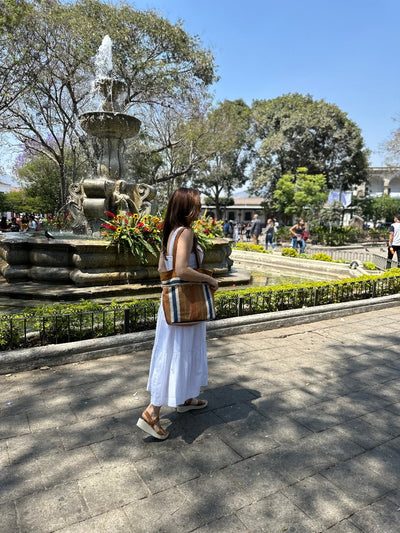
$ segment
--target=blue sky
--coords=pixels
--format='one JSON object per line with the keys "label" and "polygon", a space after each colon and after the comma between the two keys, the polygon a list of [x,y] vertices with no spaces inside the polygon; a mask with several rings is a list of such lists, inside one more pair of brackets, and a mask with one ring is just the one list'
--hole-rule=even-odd
{"label": "blue sky", "polygon": [[385,156],[380,147],[398,125],[392,118],[400,116],[400,0],[287,0],[283,2],[268,0],[136,0],[130,4],[139,9],[156,9],[172,22],[182,19],[186,30],[191,34],[199,36],[204,46],[212,50],[220,78],[214,89],[216,100],[243,98],[249,104],[255,99],[269,99],[291,92],[297,92],[338,105],[361,129],[367,147],[371,150],[370,163],[374,166],[385,166]]}

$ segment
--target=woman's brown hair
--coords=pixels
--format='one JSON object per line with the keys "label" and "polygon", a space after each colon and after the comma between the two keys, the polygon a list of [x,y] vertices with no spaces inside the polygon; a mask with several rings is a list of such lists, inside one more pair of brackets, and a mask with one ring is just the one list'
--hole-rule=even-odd
{"label": "woman's brown hair", "polygon": [[164,220],[163,227],[162,251],[166,256],[168,239],[171,232],[174,228],[182,226],[186,227],[190,227],[198,215],[201,207],[200,193],[197,189],[181,187],[173,193],[169,200]]}

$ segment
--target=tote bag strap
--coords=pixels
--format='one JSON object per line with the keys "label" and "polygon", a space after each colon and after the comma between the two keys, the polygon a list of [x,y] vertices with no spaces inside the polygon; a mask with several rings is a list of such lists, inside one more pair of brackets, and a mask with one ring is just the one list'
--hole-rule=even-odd
{"label": "tote bag strap", "polygon": [[[173,262],[172,266],[173,270],[175,269],[176,259],[177,250],[178,240],[183,231],[187,228],[183,227],[182,227],[178,229],[176,234],[174,238],[173,247],[173,252],[172,254]],[[200,266],[200,262],[199,253],[196,244],[195,249],[195,253],[197,264],[197,268],[201,267]]]}

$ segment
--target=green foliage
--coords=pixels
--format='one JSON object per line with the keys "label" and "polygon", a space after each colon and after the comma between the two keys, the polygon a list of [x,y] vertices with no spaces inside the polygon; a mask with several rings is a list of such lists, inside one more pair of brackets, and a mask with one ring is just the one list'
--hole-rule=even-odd
{"label": "green foliage", "polygon": [[299,255],[297,251],[295,249],[291,248],[282,248],[281,253],[282,256],[293,257],[298,257]]}
{"label": "green foliage", "polygon": [[368,261],[364,262],[363,261],[363,265],[364,269],[369,270],[377,270],[377,269],[376,265],[372,262]]}
{"label": "green foliage", "polygon": [[249,129],[251,122],[251,110],[243,100],[232,101],[226,100],[203,115],[197,117],[193,120],[188,122],[181,132],[185,135],[189,135],[192,140],[192,146],[191,150],[195,152],[198,163],[198,171],[190,176],[193,184],[205,195],[211,199],[212,203],[216,208],[216,218],[222,218],[222,208],[231,204],[232,200],[230,196],[234,188],[243,185],[247,179],[246,171],[250,161]]}
{"label": "green foliage", "polygon": [[369,219],[372,219],[375,223],[380,220],[386,220],[390,222],[393,221],[394,216],[400,212],[400,199],[391,197],[388,195],[381,195],[383,196],[365,199],[362,205],[361,203],[364,216]]}
{"label": "green foliage", "polygon": [[312,255],[312,259],[314,260],[330,262],[334,262],[333,261],[332,257],[324,253],[317,253]]}
{"label": "green foliage", "polygon": [[[256,252],[263,253],[268,253],[268,252],[262,245],[255,245],[251,243],[239,242],[236,245],[236,249],[246,251]],[[273,253],[271,252],[269,252],[269,253]]]}
{"label": "green foliage", "polygon": [[[95,75],[94,58],[104,36],[109,34],[113,42],[113,75],[127,84],[128,96],[127,107],[134,105],[143,118],[143,130],[152,130],[149,117],[152,109],[169,110],[182,118],[195,100],[202,101],[207,99],[207,87],[215,81],[213,57],[209,50],[203,49],[198,38],[190,36],[184,29],[181,20],[174,25],[154,11],[138,11],[127,3],[108,3],[98,0],[79,0],[75,2],[56,0],[49,2],[22,2],[7,0],[6,17],[0,15],[1,50],[0,55],[1,82],[0,101],[0,128],[11,133],[18,141],[53,161],[58,167],[61,204],[65,204],[68,193],[67,152],[70,148],[74,154],[73,181],[77,181],[80,153],[83,153],[95,172],[97,147],[83,134],[79,126],[79,115],[89,107],[92,96],[88,88]],[[162,138],[158,135],[157,146],[151,143],[150,152],[161,153],[168,146],[179,146],[179,136]],[[158,163],[150,156],[150,164],[144,168],[153,170]],[[21,13],[21,5],[30,7]]]}
{"label": "green foliage", "polygon": [[312,228],[313,244],[336,246],[352,243],[360,242],[364,240],[365,232],[357,228],[349,226],[343,227],[334,227],[330,228],[326,226],[317,226]]}
{"label": "green foliage", "polygon": [[[27,324],[29,331],[26,344],[32,346],[36,344],[48,344],[56,342],[66,342],[99,336],[113,335],[125,332],[126,322],[126,312],[128,312],[128,321],[136,332],[155,327],[158,302],[150,300],[134,300],[120,304],[114,302],[107,307],[93,302],[82,301],[77,304],[57,304],[41,307],[23,314],[3,318],[0,322],[0,350],[11,349],[21,346],[24,342],[24,334]],[[379,276],[369,275],[337,281],[290,283],[268,287],[250,287],[246,289],[234,291],[219,290],[215,296],[217,319],[236,316],[313,306],[383,296],[400,292],[400,268],[393,268]]]}
{"label": "green foliage", "polygon": [[289,215],[295,215],[298,217],[312,217],[314,212],[320,208],[327,199],[326,182],[325,177],[321,174],[315,175],[307,174],[307,169],[299,168],[295,174],[284,174],[278,181],[273,195],[275,202],[275,209],[279,212]]}
{"label": "green foliage", "polygon": [[161,240],[162,221],[159,217],[148,215],[144,213],[119,213],[115,215],[107,210],[106,214],[110,217],[110,221],[105,221],[102,225],[104,230],[102,234],[110,243],[110,245],[116,245],[118,253],[127,253],[128,251],[139,258],[145,264],[148,260],[148,253],[154,256],[159,253]]}
{"label": "green foliage", "polygon": [[323,100],[313,100],[311,95],[287,94],[271,100],[257,100],[253,102],[253,123],[255,143],[259,147],[257,163],[252,184],[253,190],[269,195],[273,193],[277,181],[284,174],[295,173],[298,168],[306,166],[311,175],[324,174],[329,188],[340,188],[345,189],[350,185],[364,182],[367,178],[368,160],[368,152],[365,148],[360,129],[336,105],[327,103]]}

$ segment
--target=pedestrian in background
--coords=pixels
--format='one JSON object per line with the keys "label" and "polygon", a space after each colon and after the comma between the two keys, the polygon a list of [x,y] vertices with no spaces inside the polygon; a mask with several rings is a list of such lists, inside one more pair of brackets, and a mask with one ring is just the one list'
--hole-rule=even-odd
{"label": "pedestrian in background", "polygon": [[394,255],[396,252],[397,261],[400,266],[399,252],[400,254],[400,213],[394,217],[394,221],[390,227],[390,231],[388,245],[388,250],[387,263],[386,268],[390,269]]}
{"label": "pedestrian in background", "polygon": [[259,219],[257,214],[254,214],[253,219],[253,223],[252,221],[250,232],[252,236],[253,242],[253,244],[258,245],[259,237],[261,235],[262,229],[261,221]]}
{"label": "pedestrian in background", "polygon": [[272,249],[276,248],[275,247],[274,241],[275,231],[275,225],[273,219],[268,219],[267,222],[266,230],[265,247],[267,251],[268,249],[268,245],[270,244]]}

